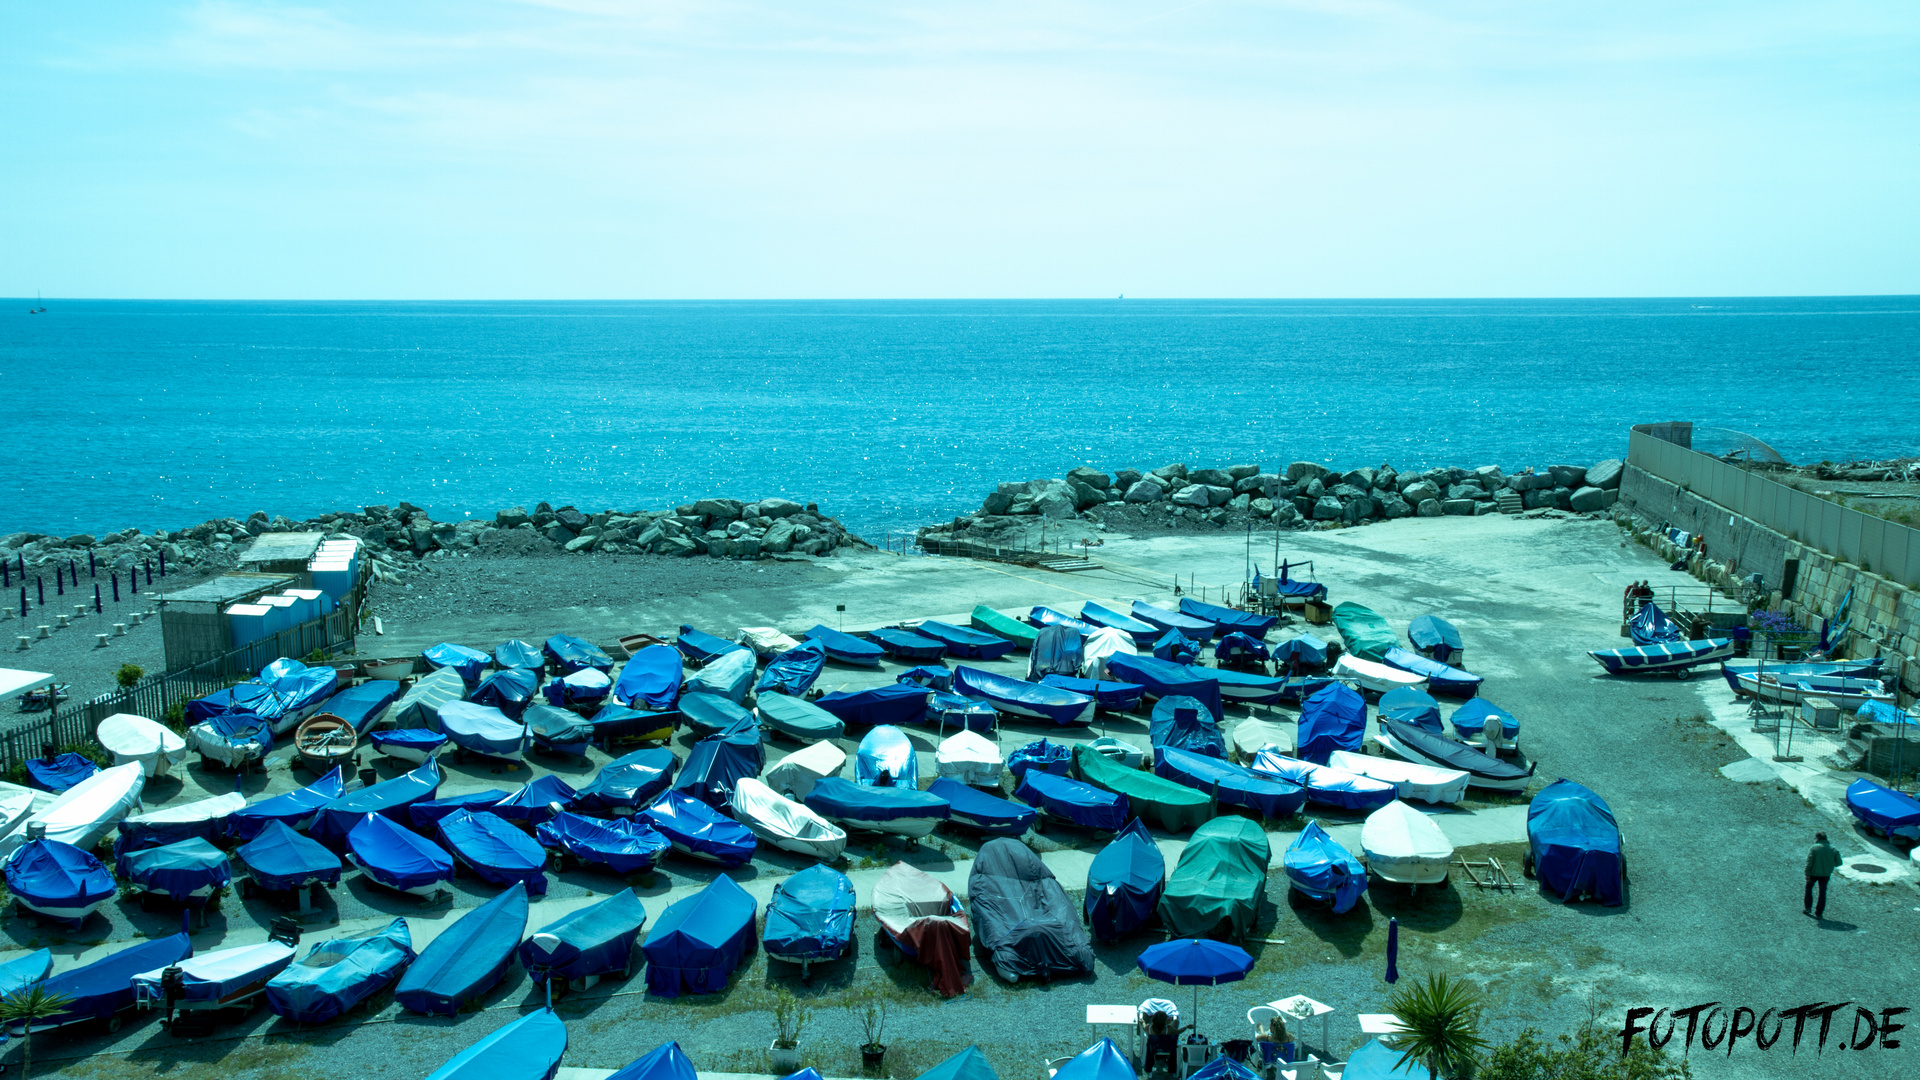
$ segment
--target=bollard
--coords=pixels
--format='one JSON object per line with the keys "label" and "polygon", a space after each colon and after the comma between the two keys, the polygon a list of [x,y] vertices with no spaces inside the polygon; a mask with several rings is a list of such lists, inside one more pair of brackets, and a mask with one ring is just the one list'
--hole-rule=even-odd
{"label": "bollard", "polygon": [[120,602],[120,593],[117,572],[110,574],[112,587],[112,598],[115,603]]}
{"label": "bollard", "polygon": [[104,648],[108,647],[108,639],[109,635],[104,633],[96,634],[97,643],[95,648]]}
{"label": "bollard", "polygon": [[31,647],[31,638],[27,635],[19,635],[17,649],[20,651],[28,651]]}
{"label": "bollard", "polygon": [[64,614],[55,615],[59,628],[64,629],[70,626],[71,616]]}
{"label": "bollard", "polygon": [[47,625],[39,625],[37,628],[37,638],[41,640],[46,640],[50,638],[51,634],[51,627]]}
{"label": "bollard", "polygon": [[137,626],[142,624],[146,616],[146,612],[134,612],[131,617],[132,621],[132,625]]}
{"label": "bollard", "polygon": [[96,614],[103,613],[103,608],[100,588],[97,582],[94,589],[94,609]]}
{"label": "bollard", "polygon": [[74,604],[75,618],[81,618],[85,616],[86,612],[86,604]]}
{"label": "bollard", "polygon": [[127,624],[123,623],[115,623],[114,626],[113,636],[125,636],[127,632]]}

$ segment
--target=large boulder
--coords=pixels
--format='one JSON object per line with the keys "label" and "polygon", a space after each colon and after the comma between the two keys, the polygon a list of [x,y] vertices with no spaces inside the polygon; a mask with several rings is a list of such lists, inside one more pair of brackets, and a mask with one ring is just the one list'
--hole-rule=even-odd
{"label": "large boulder", "polygon": [[[556,544],[563,545],[574,539],[577,534],[561,525],[557,521],[545,527],[544,534],[549,540]],[[426,530],[412,530],[416,537],[415,544],[417,550],[419,543],[418,536],[423,535],[431,536]]]}
{"label": "large boulder", "polygon": [[573,507],[569,506],[556,511],[555,516],[556,522],[562,526],[577,534],[586,528],[590,523],[589,516]]}
{"label": "large boulder", "polygon": [[1310,499],[1317,499],[1326,494],[1327,486],[1322,478],[1316,477],[1309,480],[1301,490],[1301,494]]}
{"label": "large boulder", "polygon": [[1403,518],[1413,514],[1413,509],[1403,497],[1396,493],[1388,493],[1377,499],[1380,507],[1380,515],[1390,520]]}
{"label": "large boulder", "polygon": [[1375,474],[1374,483],[1375,488],[1391,492],[1397,489],[1400,474],[1389,465],[1383,464]]}
{"label": "large boulder", "polygon": [[1267,498],[1255,498],[1250,500],[1248,507],[1249,511],[1257,517],[1264,518],[1271,517],[1275,510],[1275,504]]}
{"label": "large boulder", "polygon": [[654,550],[655,546],[666,538],[667,534],[660,524],[656,523],[643,530],[635,540],[636,545],[642,549],[649,551]]}
{"label": "large boulder", "polygon": [[1209,506],[1218,507],[1227,505],[1235,497],[1231,487],[1218,485],[1205,485]]}
{"label": "large boulder", "polygon": [[1522,496],[1523,508],[1529,510],[1535,509],[1550,508],[1554,506],[1553,494],[1551,489],[1533,489],[1525,492]]}
{"label": "large boulder", "polygon": [[1596,487],[1584,486],[1572,492],[1569,502],[1569,509],[1579,512],[1598,511],[1606,507],[1605,490]]}
{"label": "large boulder", "polygon": [[1199,484],[1191,484],[1176,491],[1170,499],[1175,505],[1201,508],[1205,508],[1211,505],[1208,486]]}
{"label": "large boulder", "polygon": [[1291,501],[1275,501],[1272,519],[1276,525],[1286,525],[1300,521],[1302,516],[1297,506]]}
{"label": "large boulder", "polygon": [[1114,486],[1123,491],[1131,488],[1133,484],[1138,483],[1145,475],[1138,470],[1129,467],[1116,470],[1114,474]]}
{"label": "large boulder", "polygon": [[1475,502],[1469,499],[1450,499],[1441,502],[1441,510],[1444,515],[1472,516],[1475,512]]}
{"label": "large boulder", "polygon": [[1304,484],[1309,481],[1324,478],[1329,471],[1326,467],[1316,463],[1304,461],[1295,461],[1288,466],[1285,475],[1287,482],[1295,484]]}
{"label": "large boulder", "polygon": [[1416,511],[1417,516],[1424,517],[1436,517],[1442,515],[1442,505],[1439,500],[1430,497],[1422,500],[1417,504]]}
{"label": "large boulder", "polygon": [[1375,484],[1376,470],[1366,467],[1350,471],[1344,475],[1344,482],[1362,490],[1370,490]]}
{"label": "large boulder", "polygon": [[1111,486],[1112,481],[1107,474],[1087,466],[1080,466],[1068,471],[1067,478],[1071,481],[1086,485],[1091,488],[1103,491]]}
{"label": "large boulder", "polygon": [[1034,497],[1030,494],[1022,493],[1012,497],[1006,512],[1009,515],[1029,515],[1037,513]]}
{"label": "large boulder", "polygon": [[587,550],[593,547],[598,540],[598,536],[581,535],[563,545],[565,551],[569,553],[575,553]]}
{"label": "large boulder", "polygon": [[1359,487],[1344,481],[1331,486],[1328,493],[1341,500],[1343,503],[1365,496],[1368,489]]}
{"label": "large boulder", "polygon": [[987,495],[983,501],[980,513],[989,516],[997,516],[1007,514],[1014,498],[1011,494],[1000,491],[995,491]]}
{"label": "large boulder", "polygon": [[1256,464],[1239,464],[1228,466],[1225,470],[1232,479],[1236,481],[1261,473],[1261,468]]}
{"label": "large boulder", "polygon": [[1426,479],[1420,479],[1402,487],[1400,494],[1409,502],[1416,506],[1423,501],[1439,499],[1440,490],[1436,484]]}
{"label": "large boulder", "polygon": [[1584,467],[1569,465],[1553,465],[1548,469],[1554,486],[1575,489],[1586,486],[1586,471]]}
{"label": "large boulder", "polygon": [[778,497],[763,499],[758,504],[759,516],[776,519],[788,517],[803,511],[802,504]]}
{"label": "large boulder", "polygon": [[1183,463],[1174,463],[1152,470],[1151,475],[1159,478],[1163,485],[1176,488],[1187,480],[1187,466]]}
{"label": "large boulder", "polygon": [[1486,465],[1478,467],[1474,470],[1474,476],[1480,481],[1483,488],[1490,489],[1498,488],[1504,481],[1504,475],[1500,467],[1496,465]]}
{"label": "large boulder", "polygon": [[1237,479],[1233,486],[1236,493],[1254,494],[1271,499],[1281,485],[1281,480],[1277,475],[1268,473],[1257,473]]}
{"label": "large boulder", "polygon": [[1342,503],[1331,495],[1322,495],[1313,503],[1312,516],[1314,520],[1340,520],[1344,511]]}
{"label": "large boulder", "polygon": [[1343,504],[1341,517],[1343,521],[1349,524],[1356,524],[1374,515],[1375,508],[1372,498],[1365,496],[1360,496]]}
{"label": "large boulder", "polygon": [[1605,490],[1619,488],[1623,464],[1619,459],[1608,458],[1598,462],[1587,468],[1585,480],[1588,485]]}
{"label": "large boulder", "polygon": [[1251,502],[1251,496],[1242,494],[1232,497],[1226,505],[1228,510],[1236,512],[1245,512],[1249,510]]}
{"label": "large boulder", "polygon": [[1187,478],[1192,483],[1231,487],[1235,479],[1222,469],[1208,468],[1190,471]]}
{"label": "large boulder", "polygon": [[1036,512],[1048,518],[1057,519],[1073,517],[1078,511],[1073,493],[1063,482],[1047,489],[1041,494],[1034,497],[1033,504]]}
{"label": "large boulder", "polygon": [[775,553],[787,552],[793,542],[795,531],[799,526],[784,520],[776,520],[761,537],[761,545],[764,550]]}
{"label": "large boulder", "polygon": [[725,498],[711,498],[699,500],[693,504],[693,513],[713,520],[730,521],[740,517],[745,506],[740,500]]}
{"label": "large boulder", "polygon": [[1124,498],[1124,502],[1140,504],[1159,502],[1165,495],[1165,488],[1152,480],[1141,479],[1132,484],[1127,490]]}
{"label": "large boulder", "polygon": [[1476,484],[1464,482],[1448,486],[1444,496],[1445,500],[1455,501],[1468,499],[1472,498],[1475,492],[1484,493],[1484,489]]}
{"label": "large boulder", "polygon": [[1572,489],[1563,487],[1556,487],[1552,491],[1555,506],[1560,509],[1570,509]]}
{"label": "large boulder", "polygon": [[695,555],[700,550],[692,540],[683,536],[670,536],[661,540],[657,550],[661,554],[685,557]]}
{"label": "large boulder", "polygon": [[1094,506],[1100,505],[1107,501],[1104,488],[1099,488],[1069,479],[1068,484],[1071,489],[1076,510],[1084,510]]}

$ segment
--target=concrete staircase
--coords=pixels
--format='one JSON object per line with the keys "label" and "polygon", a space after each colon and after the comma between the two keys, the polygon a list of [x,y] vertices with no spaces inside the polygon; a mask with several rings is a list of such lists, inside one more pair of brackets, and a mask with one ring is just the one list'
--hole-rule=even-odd
{"label": "concrete staircase", "polygon": [[1524,508],[1523,498],[1520,493],[1510,490],[1503,490],[1495,494],[1496,511],[1506,514],[1520,514]]}

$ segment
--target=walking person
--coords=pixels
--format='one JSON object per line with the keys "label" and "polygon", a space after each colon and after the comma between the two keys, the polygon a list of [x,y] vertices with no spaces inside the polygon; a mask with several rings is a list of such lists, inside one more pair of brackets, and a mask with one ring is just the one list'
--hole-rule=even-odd
{"label": "walking person", "polygon": [[[1809,851],[1805,866],[1806,882],[1802,914],[1808,914],[1823,920],[1829,880],[1832,874],[1841,864],[1842,860],[1836,849],[1830,844],[1826,832],[1816,832],[1816,841]],[[1818,892],[1817,905],[1815,899],[1816,885]]]}

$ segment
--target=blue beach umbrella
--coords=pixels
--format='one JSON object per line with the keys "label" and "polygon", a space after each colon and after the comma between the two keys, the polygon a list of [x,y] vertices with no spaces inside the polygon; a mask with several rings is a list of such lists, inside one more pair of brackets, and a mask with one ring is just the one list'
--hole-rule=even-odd
{"label": "blue beach umbrella", "polygon": [[1398,941],[1398,929],[1397,918],[1390,918],[1386,950],[1386,965],[1385,980],[1391,984],[1397,982],[1398,976],[1397,963]]}
{"label": "blue beach umbrella", "polygon": [[1137,961],[1141,971],[1151,978],[1176,985],[1191,985],[1195,987],[1194,1012],[1197,1027],[1198,986],[1240,981],[1246,977],[1254,962],[1250,954],[1235,945],[1206,939],[1177,939],[1143,949]]}

